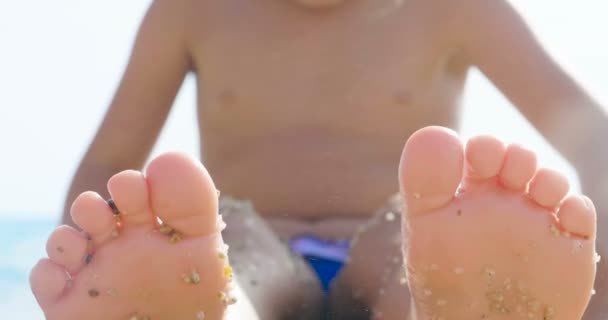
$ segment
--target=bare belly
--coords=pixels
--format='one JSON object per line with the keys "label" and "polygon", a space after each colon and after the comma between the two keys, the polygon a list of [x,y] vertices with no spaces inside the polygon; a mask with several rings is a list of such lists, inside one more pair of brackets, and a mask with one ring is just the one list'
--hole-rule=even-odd
{"label": "bare belly", "polygon": [[[295,141],[291,139],[286,143],[276,139],[265,141],[261,139],[247,145],[231,148],[232,154],[216,152],[211,154],[224,154],[220,159],[206,158],[206,165],[212,175],[218,189],[224,194],[240,199],[251,200],[256,210],[265,218],[274,218],[279,221],[291,219],[302,222],[307,228],[334,219],[348,221],[368,218],[394,194],[398,191],[397,171],[402,144],[401,140],[390,147],[377,143],[370,143],[357,139],[342,139],[327,137],[313,141]],[[354,225],[359,223],[343,222],[348,225]]]}

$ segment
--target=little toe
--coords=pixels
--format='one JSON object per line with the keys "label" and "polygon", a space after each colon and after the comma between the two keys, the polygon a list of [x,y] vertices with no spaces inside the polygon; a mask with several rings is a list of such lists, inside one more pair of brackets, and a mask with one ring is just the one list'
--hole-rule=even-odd
{"label": "little toe", "polygon": [[535,153],[517,144],[512,144],[507,147],[503,164],[499,175],[502,185],[507,188],[524,192],[531,178],[533,177],[537,169],[537,158]]}
{"label": "little toe", "polygon": [[589,198],[581,195],[570,195],[562,203],[557,213],[560,223],[565,230],[574,235],[579,236],[585,239],[595,239],[596,231],[596,220],[597,222],[596,212],[593,204]]}
{"label": "little toe", "polygon": [[48,259],[42,259],[31,269],[29,280],[32,291],[38,302],[43,308],[51,304],[60,298],[66,287],[69,280],[69,276],[65,269]]}
{"label": "little toe", "polygon": [[540,168],[530,182],[529,189],[529,193],[532,199],[542,206],[551,209],[557,207],[567,194],[569,189],[569,184],[567,178],[560,173],[554,170],[546,168]]}
{"label": "little toe", "polygon": [[462,179],[464,152],[462,143],[453,131],[440,127],[427,127],[417,131],[410,137],[405,146],[402,155],[399,170],[399,179],[406,205],[408,215],[423,213],[443,206],[453,199],[456,190]]}
{"label": "little toe", "polygon": [[181,153],[172,152],[163,154],[152,161],[146,171],[146,177],[150,193],[150,201],[153,211],[159,216],[162,221],[185,235],[196,236],[203,236],[219,232],[217,191],[208,173],[202,164],[188,155]]}
{"label": "little toe", "polygon": [[72,274],[83,266],[85,257],[87,253],[88,241],[81,233],[71,227],[63,225],[58,227],[49,237],[46,248],[49,258],[56,264],[63,267]]}
{"label": "little toe", "polygon": [[115,204],[120,213],[121,226],[125,227],[143,225],[156,226],[156,217],[153,215],[149,206],[149,194],[146,180],[141,172],[132,170],[127,170],[114,175],[108,182],[108,189]]}
{"label": "little toe", "polygon": [[117,232],[117,228],[112,210],[106,201],[98,193],[88,191],[90,192],[85,192],[78,196],[72,205],[71,210],[71,214],[74,221],[85,232],[89,235],[95,244],[99,244],[109,239]]}
{"label": "little toe", "polygon": [[467,178],[475,180],[480,179],[487,179],[497,176],[503,164],[506,148],[503,142],[492,136],[477,136],[469,140],[466,146],[465,152],[467,171],[466,170]]}

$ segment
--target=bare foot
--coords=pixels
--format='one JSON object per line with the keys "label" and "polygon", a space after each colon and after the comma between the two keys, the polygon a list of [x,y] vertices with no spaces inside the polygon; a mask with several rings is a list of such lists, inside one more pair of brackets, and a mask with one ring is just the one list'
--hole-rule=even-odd
{"label": "bare foot", "polygon": [[404,251],[407,263],[408,281],[414,304],[413,317],[417,319],[515,319],[572,320],[581,318],[592,294],[597,259],[595,251],[596,217],[592,202],[584,196],[568,195],[568,182],[561,174],[547,169],[537,169],[535,154],[516,145],[505,146],[495,138],[483,136],[470,140],[464,152],[461,142],[451,131],[437,127],[428,127],[417,132],[409,139],[402,156],[400,171],[400,182],[407,206],[403,224],[407,247]]}
{"label": "bare foot", "polygon": [[[222,319],[227,305],[233,302],[228,289],[232,275],[226,259],[226,250],[220,234],[222,226],[218,214],[216,189],[206,170],[197,162],[182,154],[170,153],[157,158],[149,165],[145,178],[140,172],[128,171],[117,174],[107,184],[120,215],[119,224],[110,205],[96,193],[86,192],[78,197],[72,207],[72,215],[75,222],[85,231],[86,235],[66,226],[59,227],[50,237],[47,244],[48,259],[42,259],[32,270],[30,280],[33,291],[48,320],[106,319],[144,320],[165,319]],[[157,222],[157,216],[167,225],[161,227]]]}

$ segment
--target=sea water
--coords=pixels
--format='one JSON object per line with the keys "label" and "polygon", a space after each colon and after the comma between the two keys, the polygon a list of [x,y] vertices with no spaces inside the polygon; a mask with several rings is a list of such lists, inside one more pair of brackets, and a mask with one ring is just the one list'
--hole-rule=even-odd
{"label": "sea water", "polygon": [[45,246],[47,237],[57,224],[56,220],[3,218],[0,214],[0,319],[42,320],[44,317],[30,290],[28,280],[29,272],[33,265],[42,257],[46,257]]}

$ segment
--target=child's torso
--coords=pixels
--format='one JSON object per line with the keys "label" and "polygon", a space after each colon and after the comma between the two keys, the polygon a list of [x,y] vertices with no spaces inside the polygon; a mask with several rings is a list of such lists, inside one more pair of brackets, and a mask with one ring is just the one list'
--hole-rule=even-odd
{"label": "child's torso", "polygon": [[219,189],[228,194],[253,200],[257,209],[267,217],[312,220],[333,216],[338,218],[367,217],[392,194],[398,191],[397,168],[403,144],[413,131],[425,125],[454,126],[468,65],[459,60],[444,17],[448,14],[430,0],[403,0],[403,6],[393,1],[352,1],[328,11],[309,11],[285,0],[229,0],[206,2],[196,9],[203,12],[192,35],[192,54],[198,78],[199,114],[204,160]]}

